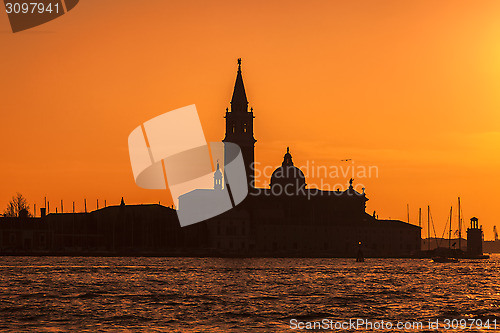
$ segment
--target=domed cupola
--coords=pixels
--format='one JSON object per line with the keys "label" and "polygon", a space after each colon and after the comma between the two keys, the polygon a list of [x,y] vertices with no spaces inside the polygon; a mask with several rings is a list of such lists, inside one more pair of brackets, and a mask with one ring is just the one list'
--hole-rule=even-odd
{"label": "domed cupola", "polygon": [[217,160],[217,169],[214,174],[214,190],[222,190],[222,184],[223,176],[221,170],[220,172],[219,163]]}
{"label": "domed cupola", "polygon": [[289,147],[287,147],[287,151],[284,157],[281,167],[279,167],[272,173],[270,184],[273,194],[296,194],[298,190],[302,189],[306,187],[305,177],[302,171],[298,168],[294,166],[291,155],[289,151]]}

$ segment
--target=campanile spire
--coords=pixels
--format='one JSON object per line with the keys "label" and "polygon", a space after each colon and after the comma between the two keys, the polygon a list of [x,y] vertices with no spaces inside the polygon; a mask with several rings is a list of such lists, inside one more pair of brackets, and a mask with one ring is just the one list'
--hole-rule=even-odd
{"label": "campanile spire", "polygon": [[243,81],[241,67],[241,57],[238,60],[238,70],[232,97],[231,102],[231,112],[248,112],[248,102]]}
{"label": "campanile spire", "polygon": [[223,142],[231,142],[237,144],[241,149],[245,165],[247,175],[247,179],[250,187],[254,187],[254,146],[256,141],[253,132],[253,108],[248,111],[248,102],[242,77],[241,62],[241,57],[238,60],[238,67],[236,79],[231,101],[231,111],[226,108],[226,133]]}

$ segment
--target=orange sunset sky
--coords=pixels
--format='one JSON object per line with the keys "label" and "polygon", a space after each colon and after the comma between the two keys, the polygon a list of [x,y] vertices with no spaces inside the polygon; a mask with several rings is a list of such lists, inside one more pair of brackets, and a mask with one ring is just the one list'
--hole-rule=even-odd
{"label": "orange sunset sky", "polygon": [[[46,195],[53,212],[63,199],[66,211],[74,200],[78,211],[83,210],[83,199],[87,198],[89,210],[95,209],[96,201],[117,205],[123,195],[127,204],[160,202],[165,205],[173,203],[166,191],[140,189],[135,185],[130,165],[127,143],[128,134],[141,123],[165,112],[195,103],[208,141],[221,141],[224,135],[224,111],[229,105],[237,68],[236,59],[241,57],[246,92],[255,116],[256,159],[262,165],[279,166],[288,145],[298,167],[314,160],[315,165],[347,165],[341,159],[352,158],[356,165],[373,165],[379,168],[379,178],[355,179],[366,187],[368,214],[375,210],[380,218],[406,219],[407,203],[410,208],[410,222],[417,223],[418,208],[430,205],[438,236],[442,234],[449,209],[453,205],[455,230],[457,199],[460,195],[467,226],[470,217],[477,216],[488,240],[493,238],[492,226],[498,225],[498,196],[496,190],[500,185],[500,1],[255,1],[82,0],[77,7],[64,16],[34,29],[12,34],[6,13],[0,14],[1,106],[0,156],[1,164],[0,208],[5,207],[12,195],[19,191],[40,208]],[[332,185],[349,181],[343,178],[323,180]],[[308,177],[308,184],[319,183],[318,179]],[[269,181],[261,176],[259,183],[264,186]]]}

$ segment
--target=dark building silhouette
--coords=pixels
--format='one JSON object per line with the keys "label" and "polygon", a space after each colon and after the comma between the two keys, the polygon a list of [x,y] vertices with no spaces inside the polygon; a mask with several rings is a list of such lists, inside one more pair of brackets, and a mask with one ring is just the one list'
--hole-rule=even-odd
{"label": "dark building silhouette", "polygon": [[214,172],[214,189],[197,189],[179,197],[179,211],[159,205],[126,205],[122,197],[121,205],[111,206],[88,213],[48,214],[38,218],[2,218],[0,224],[0,253],[8,254],[132,255],[213,256],[336,257],[356,257],[361,250],[364,256],[395,257],[407,256],[420,250],[420,227],[395,220],[381,220],[365,212],[367,199],[364,187],[361,193],[355,190],[351,178],[349,187],[345,190],[327,191],[308,187],[304,173],[294,165],[290,148],[286,149],[282,164],[273,173],[266,188],[255,188],[254,183],[254,146],[253,109],[248,110],[248,102],[244,86],[241,67],[241,59],[238,59],[238,68],[230,109],[225,109],[226,133],[223,141],[238,144],[242,151],[249,188],[249,194],[245,200],[234,208],[202,222],[185,227],[180,227],[177,215],[184,206],[191,207],[195,199],[196,204],[205,205],[199,210],[210,213],[210,208],[220,203],[225,192],[224,175],[218,164]]}
{"label": "dark building silhouette", "polygon": [[148,205],[123,205],[111,206],[90,212],[48,214],[44,216],[35,218],[2,218],[0,222],[0,254],[85,255],[201,255],[197,249],[206,248],[206,226],[202,225],[180,228],[175,209],[156,204]]}
{"label": "dark building silhouette", "polygon": [[500,253],[500,240],[494,240],[492,241],[485,241],[483,242],[484,248],[485,253]]}

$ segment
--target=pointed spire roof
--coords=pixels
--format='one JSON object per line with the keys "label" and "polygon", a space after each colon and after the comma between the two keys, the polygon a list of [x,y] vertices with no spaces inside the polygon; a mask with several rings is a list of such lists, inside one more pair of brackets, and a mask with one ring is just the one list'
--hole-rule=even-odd
{"label": "pointed spire roof", "polygon": [[241,66],[241,57],[238,60],[238,70],[235,84],[231,101],[231,111],[242,111],[247,112],[248,106],[248,102],[247,98],[242,77]]}

